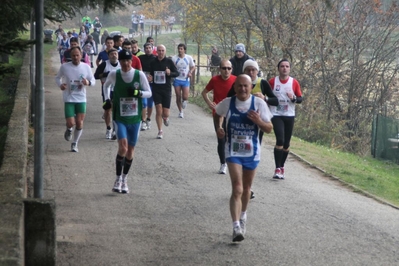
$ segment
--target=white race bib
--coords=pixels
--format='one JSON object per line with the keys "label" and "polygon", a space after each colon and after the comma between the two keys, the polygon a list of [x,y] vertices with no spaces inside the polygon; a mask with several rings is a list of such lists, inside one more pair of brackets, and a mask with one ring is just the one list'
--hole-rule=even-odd
{"label": "white race bib", "polygon": [[131,97],[133,98],[120,98],[120,115],[123,116],[133,116],[138,115],[138,100],[139,99]]}

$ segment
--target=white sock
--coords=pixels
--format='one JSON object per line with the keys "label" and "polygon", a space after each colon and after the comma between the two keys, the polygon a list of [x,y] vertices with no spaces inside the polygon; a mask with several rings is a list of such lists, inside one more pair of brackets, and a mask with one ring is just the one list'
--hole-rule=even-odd
{"label": "white sock", "polygon": [[128,175],[126,174],[127,175],[123,174],[122,175],[122,181],[126,181]]}
{"label": "white sock", "polygon": [[78,143],[80,138],[82,134],[83,129],[78,130],[77,128],[74,132],[74,141],[72,142],[77,143]]}
{"label": "white sock", "polygon": [[233,224],[233,228],[238,227],[236,226],[240,227],[240,222],[238,221],[234,221]]}
{"label": "white sock", "polygon": [[245,210],[244,212],[241,212],[240,220],[246,220],[247,219],[247,215]]}

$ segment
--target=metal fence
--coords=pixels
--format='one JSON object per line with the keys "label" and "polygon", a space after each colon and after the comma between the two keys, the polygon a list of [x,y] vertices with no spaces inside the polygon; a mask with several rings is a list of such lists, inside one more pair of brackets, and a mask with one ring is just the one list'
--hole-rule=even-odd
{"label": "metal fence", "polygon": [[380,115],[378,115],[373,118],[372,130],[371,153],[374,158],[378,158],[390,160],[394,162],[399,163],[399,119],[395,119],[387,117]]}

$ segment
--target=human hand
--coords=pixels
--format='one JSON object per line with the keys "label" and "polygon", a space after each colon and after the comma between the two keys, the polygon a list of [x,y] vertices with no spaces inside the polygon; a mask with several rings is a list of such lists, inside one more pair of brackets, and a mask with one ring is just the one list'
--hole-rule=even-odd
{"label": "human hand", "polygon": [[136,89],[132,87],[128,87],[127,90],[129,98],[130,97],[141,98],[142,94],[142,92],[138,89]]}
{"label": "human hand", "polygon": [[167,66],[165,71],[166,75],[170,76],[168,75],[170,75],[170,70]]}
{"label": "human hand", "polygon": [[225,137],[225,132],[223,128],[221,127],[217,129],[216,133],[218,138],[221,139]]}
{"label": "human hand", "polygon": [[64,83],[60,85],[60,88],[62,91],[66,89],[67,88],[67,84],[65,83]]}

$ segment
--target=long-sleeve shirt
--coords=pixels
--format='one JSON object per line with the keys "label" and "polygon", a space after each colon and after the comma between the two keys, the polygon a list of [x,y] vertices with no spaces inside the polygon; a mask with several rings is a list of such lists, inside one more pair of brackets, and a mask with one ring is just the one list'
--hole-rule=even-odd
{"label": "long-sleeve shirt", "polygon": [[[156,90],[157,89],[164,89],[171,90],[172,87],[171,82],[171,78],[173,77],[177,77],[179,74],[175,65],[171,59],[166,57],[164,57],[161,61],[157,58],[152,61],[151,61],[150,65],[151,67],[150,74],[153,78],[152,88]],[[170,75],[166,75],[165,71],[168,67],[170,71]]]}

